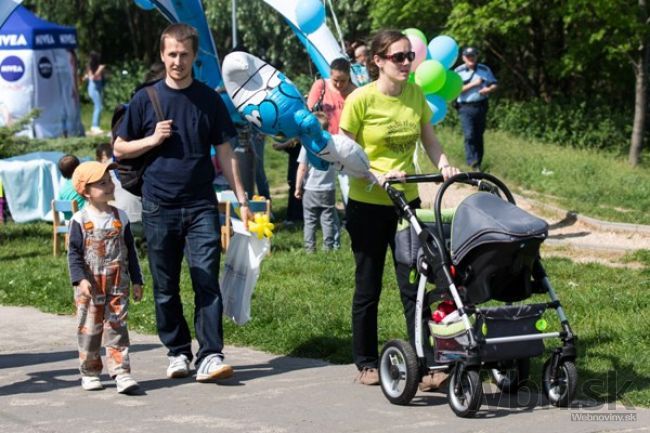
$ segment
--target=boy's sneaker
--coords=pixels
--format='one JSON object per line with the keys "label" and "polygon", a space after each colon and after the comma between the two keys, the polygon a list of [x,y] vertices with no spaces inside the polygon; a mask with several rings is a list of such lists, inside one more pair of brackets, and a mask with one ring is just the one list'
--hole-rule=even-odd
{"label": "boy's sneaker", "polygon": [[355,377],[355,382],[360,384],[367,385],[379,385],[379,378],[378,369],[374,368],[364,367],[359,372],[356,378]]}
{"label": "boy's sneaker", "polygon": [[168,356],[169,362],[169,366],[166,373],[168,378],[183,378],[189,376],[190,372],[189,367],[189,361],[186,355],[182,354],[177,356]]}
{"label": "boy's sneaker", "polygon": [[139,388],[139,384],[132,378],[130,374],[126,373],[122,374],[118,374],[115,378],[116,387],[118,393],[123,394],[127,394],[131,393]]}
{"label": "boy's sneaker", "polygon": [[229,365],[224,363],[220,355],[216,354],[211,354],[202,360],[197,370],[196,380],[199,382],[204,382],[216,379],[225,379],[233,376],[233,368]]}
{"label": "boy's sneaker", "polygon": [[81,376],[81,385],[84,390],[89,391],[93,391],[105,389],[99,377],[100,376]]}

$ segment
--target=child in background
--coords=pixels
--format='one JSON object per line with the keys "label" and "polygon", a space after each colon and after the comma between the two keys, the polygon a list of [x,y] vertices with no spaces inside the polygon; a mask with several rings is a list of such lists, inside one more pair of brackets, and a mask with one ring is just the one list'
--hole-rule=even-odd
{"label": "child in background", "polygon": [[[295,197],[303,200],[304,236],[304,247],[307,252],[311,253],[315,252],[316,244],[316,226],[319,219],[323,233],[323,250],[334,250],[340,248],[340,227],[337,210],[335,206],[336,198],[336,171],[332,164],[326,172],[316,169],[308,163],[306,151],[302,146],[298,159],[299,165],[297,171]],[[314,112],[325,131],[328,126],[328,119],[324,112]]]}
{"label": "child in background", "polygon": [[[80,163],[79,159],[73,155],[67,154],[60,158],[57,164],[59,171],[65,180],[57,197],[57,200],[72,200],[76,201],[78,210],[82,209],[86,202],[83,196],[79,195],[73,186],[71,180],[73,173]],[[65,220],[70,220],[72,216],[72,212],[63,212]]]}
{"label": "child in background", "polygon": [[103,337],[106,352],[108,373],[114,379],[118,393],[128,394],[138,389],[140,385],[130,376],[129,347],[129,338],[127,326],[127,318],[129,299],[129,284],[133,283],[133,299],[138,302],[142,297],[142,277],[128,218],[124,212],[108,204],[114,197],[114,186],[109,173],[116,165],[91,161],[79,164],[72,177],[72,182],[77,192],[86,198],[87,204],[82,210],[75,213],[70,225],[68,262],[71,282],[74,287],[78,326],[77,334],[82,388],[87,391],[104,389],[99,377],[103,367],[100,352]]}
{"label": "child in background", "polygon": [[113,161],[113,153],[111,144],[107,142],[102,143],[98,144],[95,150],[96,161],[100,162],[105,164]]}

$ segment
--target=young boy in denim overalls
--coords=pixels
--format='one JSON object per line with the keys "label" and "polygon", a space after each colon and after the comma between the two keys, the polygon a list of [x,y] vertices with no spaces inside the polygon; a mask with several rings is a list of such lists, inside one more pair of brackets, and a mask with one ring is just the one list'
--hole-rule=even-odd
{"label": "young boy in denim overalls", "polygon": [[142,296],[142,276],[128,219],[124,211],[119,210],[108,204],[114,197],[114,186],[108,170],[116,168],[115,164],[105,164],[95,161],[81,163],[74,171],[72,181],[77,192],[86,199],[87,203],[83,209],[74,214],[70,224],[68,255],[70,278],[75,290],[75,301],[77,310],[78,330],[77,334],[82,388],[87,391],[104,389],[99,377],[103,367],[100,352],[102,337],[106,350],[108,374],[114,379],[118,393],[129,394],[138,389],[140,385],[130,376],[129,349],[129,338],[127,326],[127,318],[129,298],[129,284],[133,283],[133,299],[138,302]]}

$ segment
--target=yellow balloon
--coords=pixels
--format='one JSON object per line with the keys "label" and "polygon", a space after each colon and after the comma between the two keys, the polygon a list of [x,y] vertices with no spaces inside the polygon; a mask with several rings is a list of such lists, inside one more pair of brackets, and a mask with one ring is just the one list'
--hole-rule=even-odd
{"label": "yellow balloon", "polygon": [[253,221],[249,222],[249,231],[257,235],[258,239],[265,237],[269,238],[273,236],[272,230],[274,229],[274,224],[270,223],[268,215],[264,213],[255,213]]}

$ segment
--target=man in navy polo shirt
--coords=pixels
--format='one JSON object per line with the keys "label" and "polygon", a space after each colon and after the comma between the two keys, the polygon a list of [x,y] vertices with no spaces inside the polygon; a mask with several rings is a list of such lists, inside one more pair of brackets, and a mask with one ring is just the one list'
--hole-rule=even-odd
{"label": "man in navy polo shirt", "polygon": [[214,146],[225,176],[233,188],[242,207],[242,217],[245,223],[251,217],[233,153],[228,140],[237,135],[227,110],[219,95],[212,89],[192,78],[192,66],[198,50],[198,35],[196,29],[185,24],[173,24],[164,30],[160,39],[160,54],[165,67],[165,78],[153,85],[159,100],[165,120],[158,120],[150,98],[144,89],[135,94],[119,127],[114,148],[116,158],[133,158],[147,153],[148,162],[143,175],[142,198],[142,218],[152,276],[158,335],[168,350],[169,365],[166,376],[173,378],[188,376],[192,357],[190,331],[184,318],[179,288],[182,259],[186,255],[195,296],[195,329],[199,347],[195,363],[197,370],[196,379],[199,383],[233,375],[233,368],[223,362],[222,300],[218,279],[220,255],[220,228],[216,199],[212,186],[214,170],[210,157],[210,146]]}
{"label": "man in navy polo shirt", "polygon": [[465,151],[467,165],[475,171],[480,171],[484,152],[484,144],[483,135],[485,130],[488,105],[488,95],[497,89],[497,81],[489,67],[483,64],[477,63],[478,51],[472,47],[467,47],[462,51],[463,65],[458,66],[455,70],[460,76],[463,81],[462,91],[457,100],[459,107],[459,115],[463,131]]}

